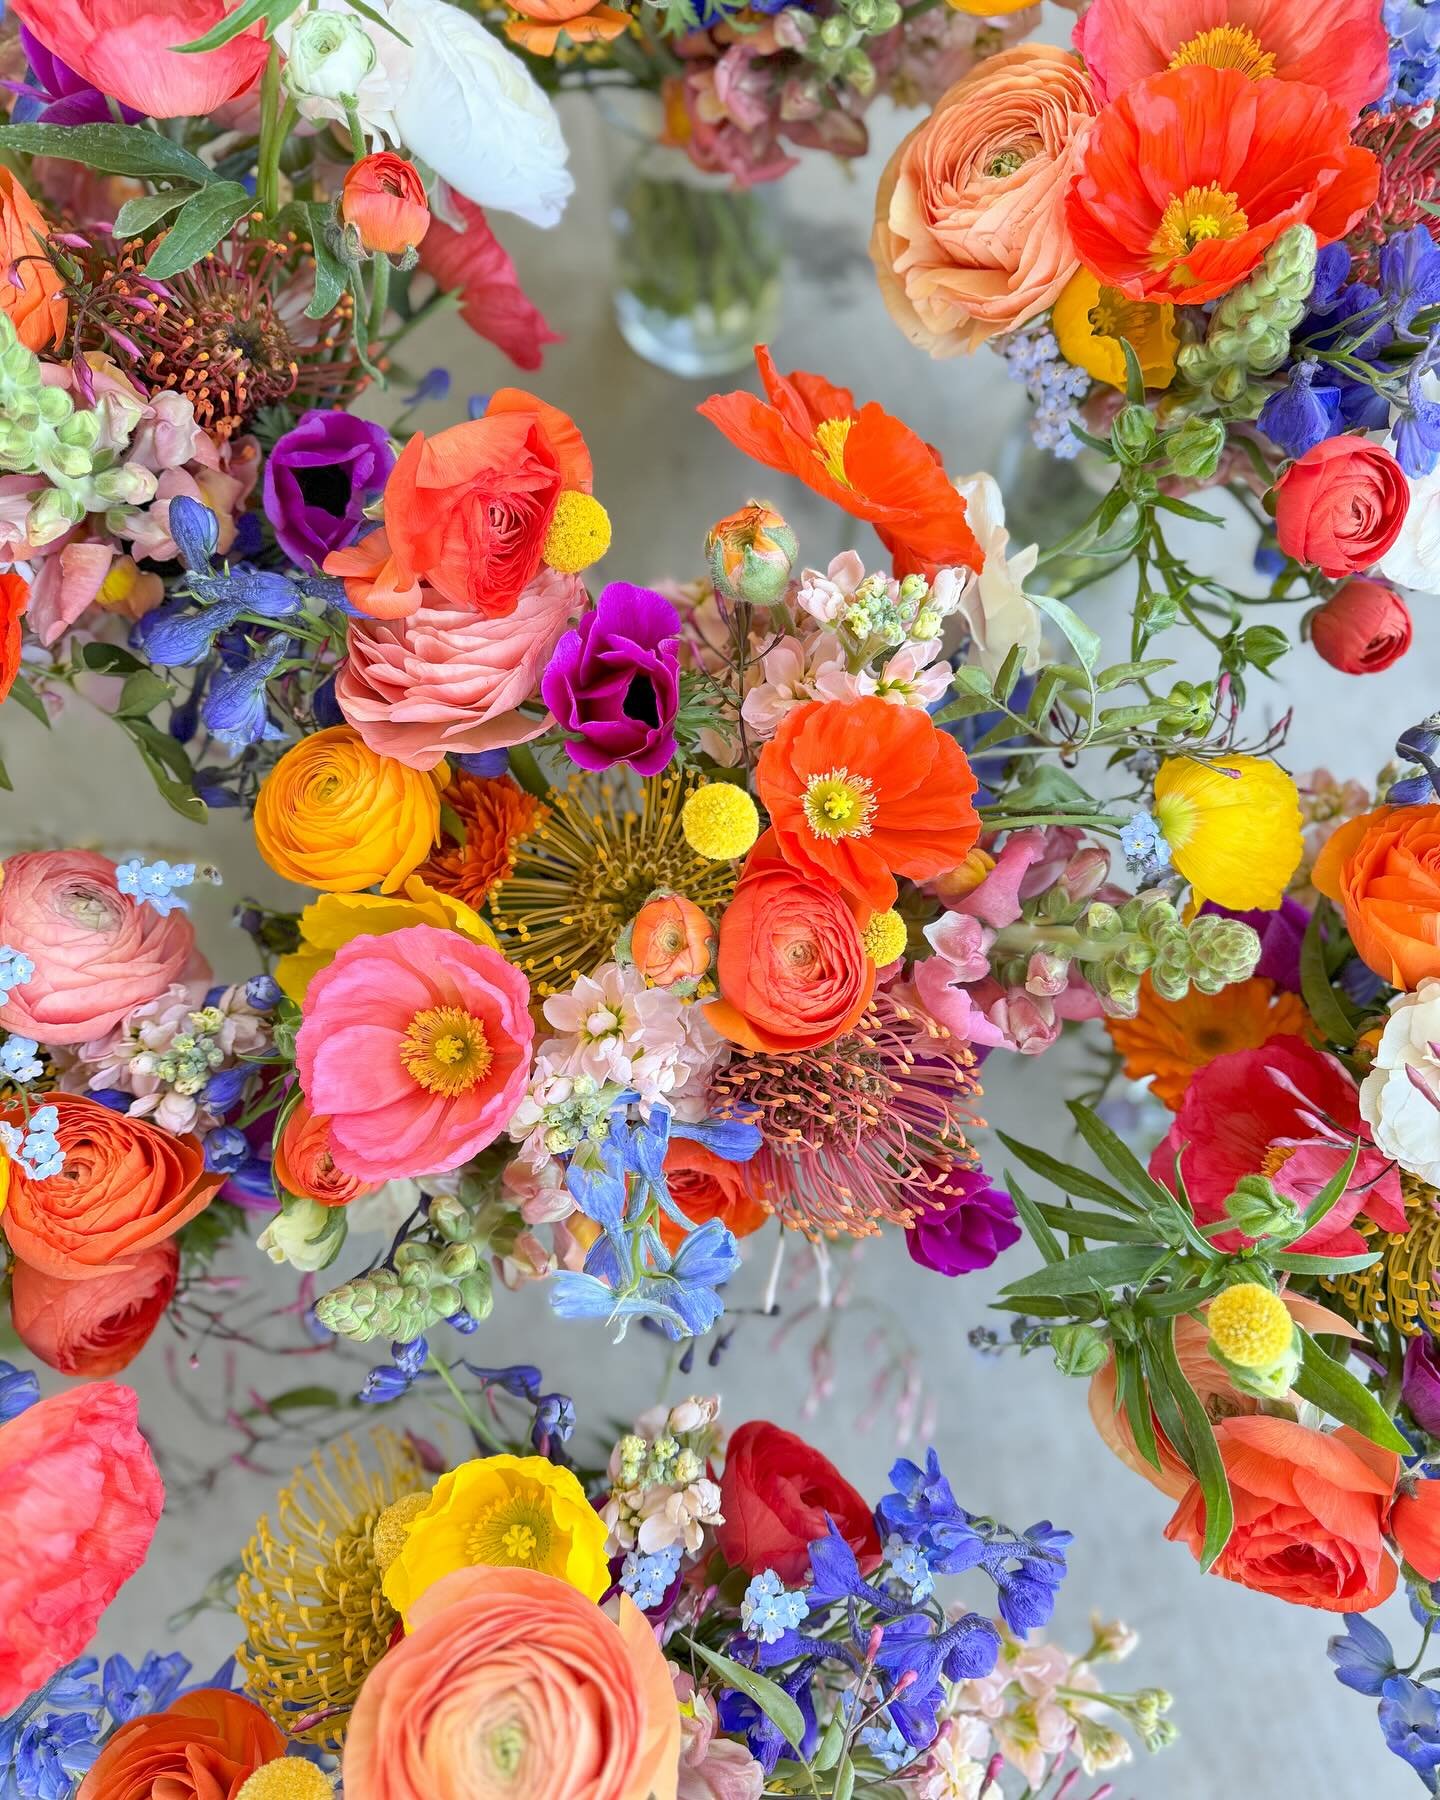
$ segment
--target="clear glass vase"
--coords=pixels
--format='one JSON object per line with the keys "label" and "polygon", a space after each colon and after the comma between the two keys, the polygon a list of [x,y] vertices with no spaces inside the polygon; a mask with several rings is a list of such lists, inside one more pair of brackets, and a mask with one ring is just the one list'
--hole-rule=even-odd
{"label": "clear glass vase", "polygon": [[754,345],[772,339],[781,309],[783,248],[772,184],[738,189],[727,177],[699,171],[683,150],[663,145],[629,118],[612,120],[612,219],[615,275],[614,304],[619,330],[632,349],[650,363],[680,376],[705,377],[736,371],[750,365]]}

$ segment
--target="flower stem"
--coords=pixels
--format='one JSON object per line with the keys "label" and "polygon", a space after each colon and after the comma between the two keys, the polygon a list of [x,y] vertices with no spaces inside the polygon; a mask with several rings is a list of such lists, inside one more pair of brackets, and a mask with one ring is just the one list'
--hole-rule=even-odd
{"label": "flower stem", "polygon": [[487,1423],[481,1419],[459,1388],[448,1366],[432,1350],[427,1359],[449,1390],[477,1441],[490,1449],[494,1453],[501,1454],[505,1453],[505,1446]]}

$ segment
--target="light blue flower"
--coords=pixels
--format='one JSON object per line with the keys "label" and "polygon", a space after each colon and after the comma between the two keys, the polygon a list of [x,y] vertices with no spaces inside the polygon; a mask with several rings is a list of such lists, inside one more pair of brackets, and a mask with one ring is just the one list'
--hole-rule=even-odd
{"label": "light blue flower", "polygon": [[1153,866],[1164,867],[1170,863],[1170,849],[1156,820],[1148,811],[1141,810],[1136,812],[1122,829],[1119,841],[1128,866],[1137,872]]}
{"label": "light blue flower", "polygon": [[620,1586],[642,1610],[648,1610],[661,1604],[678,1573],[681,1559],[681,1547],[677,1542],[651,1554],[638,1554],[633,1551],[626,1555],[620,1576]]}
{"label": "light blue flower", "polygon": [[134,858],[116,867],[116,883],[120,892],[133,898],[139,903],[146,904],[163,917],[178,909],[184,910],[187,904],[176,891],[191,886],[196,878],[196,865],[192,863],[172,864],[163,858],[147,865]]}
{"label": "light blue flower", "polygon": [[0,1072],[18,1083],[25,1083],[42,1074],[44,1068],[35,1055],[39,1047],[36,1040],[17,1034],[11,1034],[0,1048]]}
{"label": "light blue flower", "polygon": [[34,964],[29,957],[7,945],[0,945],[0,1005],[8,1004],[11,990],[30,981],[34,974]]}
{"label": "light blue flower", "polygon": [[55,1135],[58,1125],[58,1111],[52,1104],[32,1112],[24,1128],[0,1121],[0,1145],[24,1170],[32,1180],[43,1180],[57,1174],[63,1165],[63,1152]]}
{"label": "light blue flower", "polygon": [[740,1610],[741,1626],[746,1635],[762,1644],[776,1643],[788,1630],[797,1629],[804,1621],[810,1608],[804,1592],[787,1590],[774,1570],[766,1570],[752,1578],[745,1591]]}
{"label": "light blue flower", "polygon": [[934,1592],[933,1578],[924,1554],[916,1543],[907,1541],[896,1532],[887,1539],[884,1550],[891,1575],[908,1589],[912,1601],[918,1604]]}

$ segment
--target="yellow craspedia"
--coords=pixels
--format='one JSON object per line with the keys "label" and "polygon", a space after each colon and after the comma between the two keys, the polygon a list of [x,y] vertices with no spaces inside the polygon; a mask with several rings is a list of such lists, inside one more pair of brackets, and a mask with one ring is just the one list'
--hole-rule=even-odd
{"label": "yellow craspedia", "polygon": [[394,892],[427,857],[440,836],[440,785],[448,776],[443,763],[432,773],[421,773],[371,750],[352,727],[344,724],[303,738],[283,755],[261,786],[254,814],[254,831],[262,856],[278,874],[301,885],[329,892],[354,893],[378,884],[385,894]]}
{"label": "yellow craspedia", "polygon": [[406,879],[402,895],[391,896],[368,894],[325,894],[305,907],[300,916],[300,944],[296,950],[278,959],[274,978],[288,998],[301,1005],[312,976],[328,965],[340,948],[357,936],[376,936],[421,924],[452,930],[498,951],[501,945],[489,925],[466,903],[433,889],[417,874]]}
{"label": "yellow craspedia", "polygon": [[332,1800],[334,1790],[332,1782],[315,1764],[300,1756],[285,1756],[262,1765],[247,1778],[236,1794],[235,1800]]}
{"label": "yellow craspedia", "polygon": [[862,936],[866,953],[878,968],[884,968],[901,956],[905,951],[908,935],[906,924],[898,912],[892,909],[884,912],[873,914],[864,929]]}
{"label": "yellow craspedia", "polygon": [[1126,386],[1126,364],[1120,340],[1128,340],[1137,355],[1147,389],[1166,389],[1175,377],[1178,340],[1174,326],[1174,308],[1170,304],[1131,300],[1118,289],[1103,286],[1095,276],[1082,267],[1061,292],[1052,311],[1051,326],[1065,360],[1111,386],[1122,389]]}
{"label": "yellow craspedia", "polygon": [[1223,1290],[1211,1303],[1206,1316],[1212,1345],[1227,1361],[1242,1369],[1265,1370],[1282,1361],[1293,1342],[1294,1326],[1291,1316],[1279,1294],[1258,1283],[1238,1283]]}
{"label": "yellow craspedia", "polygon": [[371,1533],[371,1549],[376,1566],[383,1576],[399,1554],[408,1536],[410,1524],[428,1508],[431,1496],[429,1492],[419,1492],[404,1495],[386,1507],[374,1524]]}
{"label": "yellow craspedia", "polygon": [[711,782],[698,787],[684,803],[681,822],[686,841],[697,855],[713,861],[727,861],[746,855],[759,836],[759,815],[754,799],[742,788],[729,782]]}
{"label": "yellow craspedia", "polygon": [[439,1479],[424,1510],[410,1522],[405,1541],[384,1575],[383,1593],[404,1619],[419,1596],[443,1576],[459,1568],[480,1565],[528,1569],[555,1576],[597,1601],[610,1585],[606,1548],[607,1530],[574,1474],[539,1456],[500,1455],[469,1461]]}
{"label": "yellow craspedia", "polygon": [[1295,780],[1271,760],[1241,755],[1209,762],[1186,756],[1166,760],[1156,777],[1154,815],[1167,842],[1175,868],[1191,885],[1196,907],[1208,899],[1235,911],[1278,908],[1303,855],[1301,817]]}
{"label": "yellow craspedia", "polygon": [[559,497],[542,550],[544,562],[560,573],[575,574],[588,568],[605,554],[611,542],[612,529],[607,510],[593,495],[576,490],[566,490]]}

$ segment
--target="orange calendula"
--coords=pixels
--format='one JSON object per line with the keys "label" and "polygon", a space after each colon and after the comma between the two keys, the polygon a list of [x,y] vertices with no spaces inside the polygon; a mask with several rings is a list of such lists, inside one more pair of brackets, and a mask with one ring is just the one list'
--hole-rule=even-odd
{"label": "orange calendula", "polygon": [[1107,1018],[1104,1025],[1116,1049],[1123,1057],[1126,1076],[1136,1081],[1150,1078],[1152,1090],[1172,1111],[1179,1109],[1194,1074],[1219,1056],[1260,1047],[1274,1037],[1307,1035],[1309,1018],[1300,996],[1278,991],[1270,980],[1257,977],[1227,986],[1217,995],[1205,995],[1194,989],[1178,1002],[1164,999],[1155,990],[1147,974],[1141,985],[1139,1009],[1134,1018]]}

